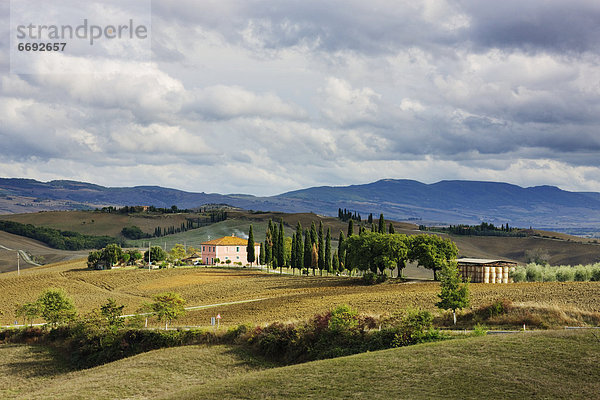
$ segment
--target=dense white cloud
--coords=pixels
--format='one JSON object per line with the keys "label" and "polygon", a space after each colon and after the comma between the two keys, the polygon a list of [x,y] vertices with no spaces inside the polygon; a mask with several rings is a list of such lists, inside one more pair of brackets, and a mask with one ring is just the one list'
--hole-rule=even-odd
{"label": "dense white cloud", "polygon": [[192,1],[158,0],[153,3],[153,61],[145,63],[115,58],[84,58],[65,55],[52,61],[82,73],[17,75],[8,72],[7,5],[0,7],[0,93],[0,165],[3,175],[45,179],[78,179],[111,186],[157,184],[195,191],[271,194],[312,185],[361,183],[383,178],[408,178],[431,182],[443,179],[499,180],[524,185],[554,184],[570,190],[600,190],[600,135],[600,5],[592,1],[481,2],[468,0],[384,1],[250,0]]}

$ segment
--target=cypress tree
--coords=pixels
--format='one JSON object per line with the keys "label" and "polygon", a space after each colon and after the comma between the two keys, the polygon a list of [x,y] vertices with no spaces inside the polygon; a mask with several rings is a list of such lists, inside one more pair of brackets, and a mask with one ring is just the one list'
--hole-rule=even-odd
{"label": "cypress tree", "polygon": [[345,256],[346,252],[345,245],[345,239],[344,235],[342,231],[340,231],[339,239],[338,244],[338,250],[336,254],[338,255],[340,265],[341,265],[343,271],[343,268],[345,264]]}
{"label": "cypress tree", "polygon": [[389,226],[388,232],[391,234],[394,234],[395,233],[395,229],[392,223],[390,221]]}
{"label": "cypress tree", "polygon": [[304,245],[303,264],[304,268],[309,269],[311,265],[311,244],[310,235],[308,229],[304,231]]}
{"label": "cypress tree", "polygon": [[295,231],[292,235],[291,254],[291,258],[290,262],[293,274],[294,275],[295,275],[296,261],[296,245],[297,243],[296,238],[296,234]]}
{"label": "cypress tree", "polygon": [[278,247],[279,245],[278,230],[276,226],[275,226],[272,232],[272,268],[276,269],[280,265],[278,264],[279,258],[278,256],[279,252]]}
{"label": "cypress tree", "polygon": [[318,238],[318,267],[320,271],[320,275],[322,275],[323,270],[325,267],[325,262],[324,249],[325,251],[323,232],[323,226],[321,221],[319,225]]}
{"label": "cypress tree", "polygon": [[339,260],[338,251],[337,251],[333,253],[332,266],[333,271],[337,273],[342,271]]}
{"label": "cypress tree", "polygon": [[259,254],[259,261],[260,265],[264,265],[265,263],[265,255],[263,243],[260,243]]}
{"label": "cypress tree", "polygon": [[251,223],[249,230],[249,234],[247,248],[247,261],[250,263],[251,267],[253,263],[256,259],[255,254],[255,245],[254,241],[253,228]]}
{"label": "cypress tree", "polygon": [[284,245],[285,237],[283,223],[283,219],[280,220],[280,221],[278,237],[278,264],[280,268],[280,272],[282,275],[282,267],[284,266],[285,262],[285,250]]}
{"label": "cypress tree", "polygon": [[385,222],[384,218],[383,213],[381,213],[379,219],[379,224],[378,229],[379,227],[379,233],[385,233]]}
{"label": "cypress tree", "polygon": [[313,277],[315,275],[315,271],[317,267],[318,263],[318,252],[316,248],[316,244],[312,244],[311,255],[311,265],[313,273]]}
{"label": "cypress tree", "polygon": [[271,265],[272,259],[272,231],[269,229],[267,229],[266,234],[264,249],[265,255],[265,263],[267,266]]}
{"label": "cypress tree", "polygon": [[332,272],[332,266],[331,245],[331,235],[330,230],[328,227],[325,242],[325,268],[328,272]]}
{"label": "cypress tree", "polygon": [[371,212],[368,217],[368,223],[371,224],[373,223],[373,216]]}
{"label": "cypress tree", "polygon": [[311,245],[317,243],[317,234],[316,227],[314,221],[311,224],[310,237],[311,241]]}
{"label": "cypress tree", "polygon": [[303,267],[303,261],[304,257],[303,250],[304,252],[303,243],[303,237],[302,239],[303,230],[300,222],[298,221],[296,229],[296,255],[295,262],[296,266],[300,271]]}
{"label": "cypress tree", "polygon": [[371,226],[371,232],[375,232],[377,231],[374,223],[372,223]]}
{"label": "cypress tree", "polygon": [[347,236],[349,237],[353,235],[354,233],[354,228],[353,221],[351,218],[348,223],[348,229]]}

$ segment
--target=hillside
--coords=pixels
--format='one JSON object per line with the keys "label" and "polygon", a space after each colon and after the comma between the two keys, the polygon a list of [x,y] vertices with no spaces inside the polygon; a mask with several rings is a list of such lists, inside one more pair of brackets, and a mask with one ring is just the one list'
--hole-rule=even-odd
{"label": "hillside", "polygon": [[[30,257],[32,261],[42,264],[52,263],[79,258],[87,256],[88,251],[80,251],[76,252],[53,249],[40,242],[20,236],[0,231],[0,273],[11,271],[16,271],[17,267],[16,251],[19,250],[25,252]],[[25,261],[21,255],[20,267],[22,270],[30,268],[34,265]]]}
{"label": "hillside", "polygon": [[456,399],[500,398],[507,399],[540,398],[564,399],[596,397],[600,389],[598,363],[600,349],[596,340],[589,332],[549,332],[543,333],[481,337],[405,347],[251,373],[227,379],[209,387],[200,386],[182,390],[173,394],[165,395],[163,399],[252,399],[256,398],[285,399],[325,398],[334,399],[363,398],[374,399],[429,399],[433,398]]}
{"label": "hillside", "polygon": [[176,205],[180,208],[192,208],[211,203],[227,204],[245,209],[286,212],[290,213],[311,212],[327,215],[337,215],[338,207],[360,212],[364,218],[370,213],[377,215],[383,212],[386,217],[400,221],[416,221],[420,223],[478,224],[483,221],[499,224],[508,223],[512,226],[568,230],[572,233],[596,234],[600,219],[600,193],[571,192],[550,186],[524,188],[506,183],[466,181],[442,181],[431,185],[415,181],[386,179],[367,184],[335,187],[326,186],[303,189],[269,197],[256,197],[251,195],[194,193],[154,186],[144,186],[125,188],[111,188],[85,183],[69,181],[53,181],[45,183],[27,179],[12,179],[2,178],[0,182],[0,213],[30,212],[47,210],[95,208],[99,206],[146,205],[165,207]]}
{"label": "hillside", "polygon": [[[573,265],[600,262],[600,245],[594,240],[545,231],[534,231],[537,236],[527,237],[497,237],[448,235],[459,246],[460,256],[469,257],[509,259],[523,263],[528,261],[527,252],[536,251],[547,255],[550,263],[554,265],[565,264]],[[296,214],[273,212],[258,213],[239,210],[228,211],[228,220],[176,234],[150,239],[153,245],[165,246],[169,249],[178,243],[198,248],[201,242],[223,236],[234,235],[245,237],[252,223],[256,241],[263,241],[269,219],[276,222],[283,218],[286,236],[292,235],[299,220],[304,228],[310,228],[311,222],[323,221],[325,233],[329,227],[332,233],[332,245],[335,250],[340,231],[347,232],[347,223],[336,218],[307,213]],[[165,214],[161,215],[104,213],[95,211],[56,211],[48,212],[2,215],[1,219],[78,232],[85,234],[117,236],[125,226],[137,225],[146,233],[151,234],[156,226],[166,227],[179,226],[188,218],[196,218],[199,214]],[[397,233],[412,234],[420,233],[416,225],[393,221]],[[135,246],[147,246],[149,238],[129,242]],[[22,246],[21,250],[28,250],[28,246]],[[54,262],[61,258],[52,258]]]}
{"label": "hillside", "polygon": [[486,398],[550,398],[554,399],[595,398],[600,390],[598,362],[600,349],[590,332],[553,331],[512,335],[496,335],[448,341],[380,351],[286,367],[275,367],[256,360],[232,346],[190,346],[153,351],[86,370],[71,371],[54,355],[42,347],[19,345],[0,345],[0,396],[5,399],[43,398],[86,399],[127,398],[146,399],[154,398],[171,399],[296,399],[317,398],[340,399],[356,398],[377,399],[402,398],[420,399],[441,398],[455,399]]}

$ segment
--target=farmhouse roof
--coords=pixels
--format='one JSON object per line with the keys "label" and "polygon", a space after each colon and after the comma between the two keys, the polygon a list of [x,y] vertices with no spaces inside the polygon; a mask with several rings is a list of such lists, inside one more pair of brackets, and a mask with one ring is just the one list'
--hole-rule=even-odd
{"label": "farmhouse roof", "polygon": [[202,257],[200,253],[198,252],[194,252],[194,253],[186,257],[185,259],[191,259],[200,258]]}
{"label": "farmhouse roof", "polygon": [[456,260],[458,263],[475,264],[485,264],[502,263],[506,263],[517,264],[511,261],[496,259],[488,259],[468,258],[461,258]]}
{"label": "farmhouse roof", "polygon": [[235,236],[224,236],[224,237],[201,243],[203,244],[201,245],[230,246],[247,246],[248,242],[246,239],[239,238]]}

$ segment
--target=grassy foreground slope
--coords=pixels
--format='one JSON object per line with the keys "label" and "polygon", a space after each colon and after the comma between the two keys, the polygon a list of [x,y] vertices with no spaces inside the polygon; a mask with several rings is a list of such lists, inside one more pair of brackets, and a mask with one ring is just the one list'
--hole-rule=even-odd
{"label": "grassy foreground slope", "polygon": [[155,398],[161,394],[168,393],[188,385],[206,385],[211,382],[263,368],[263,364],[256,361],[239,349],[225,346],[188,346],[153,351],[86,370],[71,371],[45,347],[20,345],[1,345],[0,350],[0,399],[144,399]]}
{"label": "grassy foreground slope", "polygon": [[20,345],[0,345],[0,399],[152,399],[301,399],[310,398],[344,399],[353,398],[376,399],[404,398],[419,399],[443,398],[454,399],[502,398],[561,399],[596,398],[600,390],[600,346],[590,331],[549,331],[508,335],[495,335],[419,345],[285,367],[274,368],[253,358],[238,348],[229,346],[190,346],[157,350],[86,370],[71,371],[44,347]]}
{"label": "grassy foreground slope", "polygon": [[402,398],[419,399],[443,398],[448,399],[473,399],[488,398],[521,399],[527,398],[553,399],[596,398],[600,392],[600,346],[596,338],[589,332],[552,331],[552,332],[489,336],[405,347],[245,374],[221,380],[216,385],[198,386],[162,397],[171,400],[194,399],[353,399],[398,399]]}

